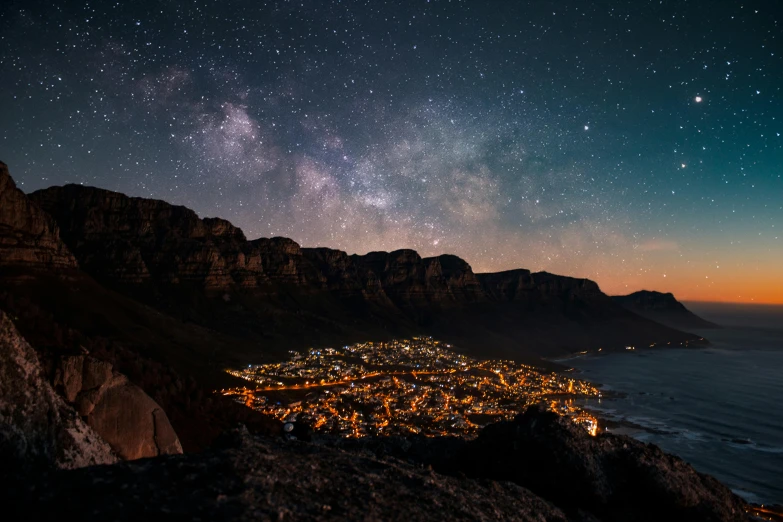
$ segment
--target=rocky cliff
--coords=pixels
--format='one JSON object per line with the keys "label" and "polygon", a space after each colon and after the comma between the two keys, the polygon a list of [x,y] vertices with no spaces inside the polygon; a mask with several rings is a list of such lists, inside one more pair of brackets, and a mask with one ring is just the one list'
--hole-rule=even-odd
{"label": "rocky cliff", "polygon": [[[199,219],[194,212],[184,207],[171,205],[162,201],[127,197],[118,193],[87,187],[70,185],[36,192],[30,199],[45,208],[47,212],[64,225],[62,235],[72,250],[82,261],[82,267],[98,279],[129,283],[141,283],[153,278],[168,283],[194,283],[207,288],[225,289],[232,281],[232,271],[245,284],[255,285],[259,279],[264,279],[258,254],[251,251],[242,232],[222,219]],[[246,280],[241,276],[248,271],[254,276]]]}
{"label": "rocky cliff", "polygon": [[10,319],[0,310],[0,459],[4,463],[0,468],[0,484],[11,478],[37,473],[50,468],[72,468],[117,462],[117,458],[110,446],[69,407],[55,392],[45,377],[34,350],[18,333]]}
{"label": "rocky cliff", "polygon": [[495,273],[478,274],[478,278],[485,293],[500,302],[516,302],[532,306],[553,307],[559,308],[565,312],[574,311],[578,308],[591,306],[597,309],[616,311],[609,297],[601,291],[596,283],[587,279],[579,279],[551,274],[546,272],[532,273],[521,269]]}
{"label": "rocky cliff", "polygon": [[112,448],[124,461],[161,455],[182,453],[181,444],[163,409],[140,388],[129,381],[127,377],[113,370],[111,363],[86,355],[74,355],[61,358],[54,380],[55,387],[61,388],[64,398],[73,405],[78,413]]}
{"label": "rocky cliff", "polygon": [[612,301],[637,314],[663,324],[688,331],[692,330],[720,328],[720,326],[698,316],[689,310],[675,298],[673,294],[642,290],[625,296],[612,296]]}
{"label": "rocky cliff", "polygon": [[0,270],[7,270],[13,267],[22,267],[26,269],[69,269],[76,268],[77,262],[60,239],[58,228],[54,220],[26,197],[16,186],[5,163],[0,162]]}
{"label": "rocky cliff", "polygon": [[263,338],[266,345],[293,348],[426,332],[440,337],[475,355],[527,358],[560,355],[592,348],[619,348],[626,344],[683,343],[696,338],[643,319],[612,302],[592,281],[518,270],[493,274],[475,274],[467,262],[451,254],[422,259],[413,249],[353,255],[326,248],[304,248],[287,238],[262,238],[248,242],[241,231],[222,219],[201,219],[186,208],[89,187],[71,185],[36,191],[29,198],[57,219],[63,237],[85,271],[104,284],[178,318],[247,339]]}

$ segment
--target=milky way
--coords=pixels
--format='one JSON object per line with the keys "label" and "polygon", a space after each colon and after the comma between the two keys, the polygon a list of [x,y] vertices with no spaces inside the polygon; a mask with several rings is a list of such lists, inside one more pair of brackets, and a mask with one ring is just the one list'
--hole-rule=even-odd
{"label": "milky way", "polygon": [[284,235],[306,246],[328,246],[354,253],[412,247],[424,255],[457,253],[479,272],[523,267],[596,279],[607,292],[619,293],[647,287],[694,299],[783,301],[783,92],[783,16],[778,2],[586,1],[395,1],[196,2],[3,2],[0,12],[0,156],[25,191],[63,183],[83,183],[185,205],[205,216],[223,216],[242,228],[248,237]]}

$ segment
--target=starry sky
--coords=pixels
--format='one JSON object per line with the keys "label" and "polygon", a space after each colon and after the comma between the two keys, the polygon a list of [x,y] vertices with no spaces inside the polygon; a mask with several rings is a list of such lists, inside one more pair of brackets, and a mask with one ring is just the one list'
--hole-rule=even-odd
{"label": "starry sky", "polygon": [[626,293],[644,288],[671,292],[686,300],[783,303],[783,5],[778,1],[439,0],[141,1],[48,2],[5,0],[0,5],[0,156],[24,191],[68,183],[82,183],[188,206],[202,216],[222,216],[242,228],[249,238],[285,235],[305,246],[328,246],[354,253],[412,247],[424,256],[451,253],[464,257],[478,273],[521,267],[595,279],[607,293]]}

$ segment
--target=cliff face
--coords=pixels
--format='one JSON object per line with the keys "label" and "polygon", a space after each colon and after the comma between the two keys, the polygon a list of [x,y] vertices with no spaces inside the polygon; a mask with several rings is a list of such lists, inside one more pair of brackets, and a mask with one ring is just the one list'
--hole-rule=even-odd
{"label": "cliff face", "polygon": [[0,268],[21,267],[28,269],[72,269],[77,267],[77,262],[60,239],[58,228],[54,220],[28,199],[22,191],[17,188],[9,173],[8,166],[0,161]]}
{"label": "cliff face", "polygon": [[695,338],[643,319],[612,302],[592,281],[518,270],[492,274],[475,274],[468,263],[452,254],[423,259],[412,249],[354,255],[326,248],[304,248],[287,238],[263,238],[247,242],[243,232],[222,219],[199,219],[193,211],[159,201],[128,197],[114,192],[75,185],[38,190],[29,198],[53,216],[61,227],[63,237],[85,271],[103,283],[178,317],[231,335],[262,336],[270,343],[286,342],[288,349],[314,344],[341,343],[381,336],[432,333],[478,355],[529,357],[559,355],[596,347],[611,348],[633,343],[682,342]]}
{"label": "cliff face", "polygon": [[608,297],[601,291],[596,283],[587,279],[579,279],[551,274],[546,272],[531,273],[527,270],[520,269],[496,273],[478,274],[478,278],[484,291],[494,299],[503,302],[511,302],[560,308],[565,310],[580,306],[590,306],[603,309],[611,309],[615,308]]}
{"label": "cliff face", "polygon": [[470,266],[463,260],[453,255],[445,255],[429,258],[422,258],[413,250],[404,249],[391,252],[372,252],[362,256],[356,255],[350,257],[355,265],[377,277],[383,290],[398,307],[412,309],[434,305],[448,306],[453,304],[480,301],[486,299]]}
{"label": "cliff face", "polygon": [[368,299],[392,299],[396,302],[418,302],[425,303],[483,299],[481,286],[467,263],[455,256],[444,255],[423,260],[415,251],[375,252],[362,256],[349,256],[343,252],[324,248],[304,249],[288,238],[263,238],[247,241],[242,231],[224,220],[215,218],[200,219],[193,211],[161,201],[130,197],[114,192],[76,185],[39,190],[29,197],[63,225],[62,235],[81,261],[84,269],[100,280],[116,283],[139,284],[151,281],[160,284],[190,284],[211,291],[229,291],[237,287],[266,289],[273,284],[295,285],[305,293],[329,289],[344,296],[362,296]]}
{"label": "cliff face", "polygon": [[523,270],[491,274],[474,274],[469,264],[452,254],[423,259],[413,249],[348,256],[345,252],[324,248],[300,248],[298,244],[288,238],[263,238],[247,242],[242,231],[226,221],[215,218],[199,219],[193,211],[160,201],[128,197],[118,193],[76,185],[41,190],[31,194],[30,199],[43,208],[61,224],[63,236],[82,262],[83,267],[97,278],[119,283],[141,283],[152,279],[165,284],[193,283],[206,289],[228,291],[236,287],[253,288],[277,283],[295,285],[306,291],[330,290],[344,296],[360,296],[367,299],[388,300],[403,308],[420,305],[512,300],[520,300],[533,289],[540,295],[559,297],[572,291],[602,295],[595,283],[542,273],[533,275]]}
{"label": "cliff face", "polygon": [[647,318],[672,327],[686,330],[697,329],[706,329],[721,328],[716,324],[703,319],[689,310],[670,293],[663,293],[643,290],[624,296],[611,296],[614,302],[635,313]]}
{"label": "cliff face", "polygon": [[98,279],[134,284],[143,283],[153,278],[164,283],[192,283],[207,289],[222,289],[232,283],[234,271],[240,284],[253,286],[266,279],[261,267],[259,250],[250,247],[241,231],[226,221],[219,219],[199,219],[194,212],[184,207],[170,205],[162,201],[128,197],[118,193],[87,187],[70,185],[63,187],[55,187],[34,193],[30,198],[63,225],[62,236],[82,262],[82,268]]}

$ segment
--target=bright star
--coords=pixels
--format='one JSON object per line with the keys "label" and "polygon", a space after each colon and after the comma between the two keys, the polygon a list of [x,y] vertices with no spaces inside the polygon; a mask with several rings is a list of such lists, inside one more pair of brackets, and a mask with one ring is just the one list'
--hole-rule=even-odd
{"label": "bright star", "polygon": [[697,103],[701,103],[703,100],[704,99],[700,96],[696,96],[695,98],[695,102]]}

